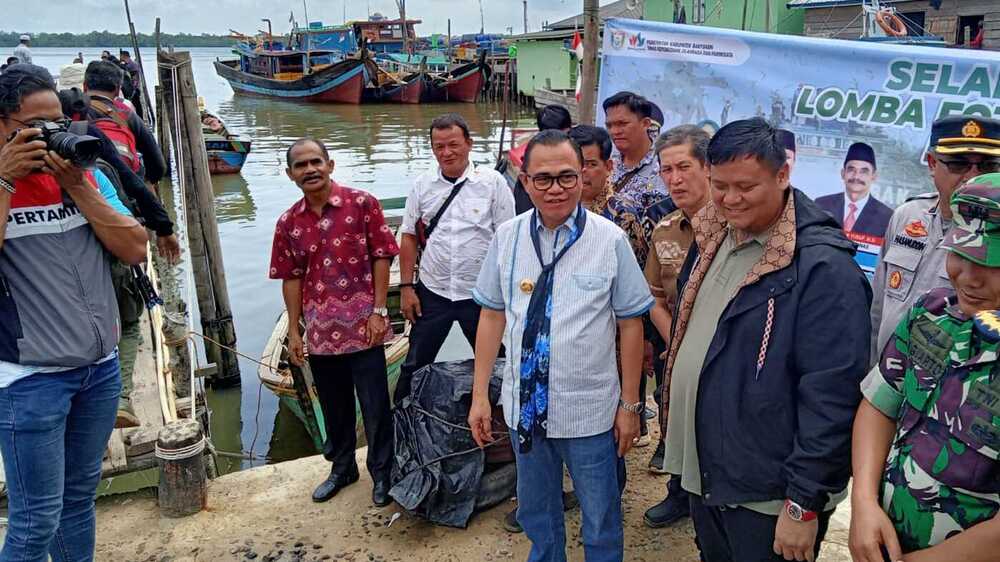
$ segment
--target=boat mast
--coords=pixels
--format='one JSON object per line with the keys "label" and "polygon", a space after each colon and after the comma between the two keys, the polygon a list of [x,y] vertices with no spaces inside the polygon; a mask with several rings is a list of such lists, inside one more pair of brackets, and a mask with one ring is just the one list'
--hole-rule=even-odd
{"label": "boat mast", "polygon": [[396,4],[400,15],[401,24],[403,36],[403,47],[405,52],[410,53],[410,41],[406,13],[406,0],[396,0]]}
{"label": "boat mast", "polygon": [[306,49],[305,62],[303,69],[304,76],[311,74],[311,39],[309,33],[309,21],[307,4],[306,0],[303,0],[303,4],[306,27],[305,34]]}
{"label": "boat mast", "polygon": [[482,0],[479,0],[479,5],[481,20],[481,24],[480,35],[484,34],[485,25],[484,24],[484,13]]}

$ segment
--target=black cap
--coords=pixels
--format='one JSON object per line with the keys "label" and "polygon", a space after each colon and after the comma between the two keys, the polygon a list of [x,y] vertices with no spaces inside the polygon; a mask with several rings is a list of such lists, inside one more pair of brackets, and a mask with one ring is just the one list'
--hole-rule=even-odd
{"label": "black cap", "polygon": [[849,147],[844,161],[845,167],[848,161],[864,161],[870,163],[873,168],[877,168],[874,149],[868,144],[861,142],[856,142]]}
{"label": "black cap", "polygon": [[964,116],[957,116],[939,119],[932,124],[930,144],[931,149],[942,154],[961,154],[970,153],[1000,156],[1000,121],[988,118]]}
{"label": "black cap", "polygon": [[662,127],[664,120],[664,116],[662,111],[656,103],[650,101],[651,110],[650,113],[650,119],[658,126]]}
{"label": "black cap", "polygon": [[794,152],[796,151],[796,142],[794,133],[785,129],[777,129],[777,133],[778,139],[785,149]]}

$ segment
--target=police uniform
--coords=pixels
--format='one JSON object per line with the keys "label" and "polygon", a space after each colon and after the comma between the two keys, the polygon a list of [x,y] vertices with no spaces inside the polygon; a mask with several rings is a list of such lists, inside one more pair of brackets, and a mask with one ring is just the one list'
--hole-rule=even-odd
{"label": "police uniform", "polygon": [[938,210],[938,195],[934,193],[921,195],[911,199],[896,209],[889,223],[876,270],[873,287],[872,318],[872,342],[871,359],[876,360],[901,319],[912,306],[918,297],[935,288],[951,286],[945,268],[947,252],[939,246],[952,221],[945,221]]}
{"label": "police uniform", "polygon": [[[895,210],[887,228],[873,283],[871,358],[873,362],[878,358],[899,322],[920,296],[932,289],[951,286],[945,268],[946,252],[938,247],[952,224],[941,216],[938,207],[938,193],[929,193],[913,197]],[[1000,157],[1000,121],[975,117],[951,117],[938,120],[933,124],[930,143],[933,150],[942,155],[980,154]]]}
{"label": "police uniform", "polygon": [[[982,311],[970,317],[959,309],[955,288],[941,287],[920,296],[895,329],[879,361],[861,385],[867,401],[898,423],[881,482],[883,507],[894,526],[904,553],[937,545],[955,534],[996,516],[1000,508],[1000,354],[1000,311]],[[988,174],[972,180],[954,194],[951,203],[956,222],[944,240],[943,247],[961,258],[989,267],[1000,267],[1000,174]]]}

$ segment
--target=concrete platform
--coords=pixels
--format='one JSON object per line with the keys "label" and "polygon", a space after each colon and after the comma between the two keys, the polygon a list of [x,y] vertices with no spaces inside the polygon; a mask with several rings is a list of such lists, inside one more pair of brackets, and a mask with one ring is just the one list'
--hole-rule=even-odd
{"label": "concrete platform", "polygon": [[[362,470],[361,480],[322,505],[311,502],[311,490],[328,474],[329,465],[320,455],[226,475],[210,483],[209,510],[179,521],[161,518],[151,492],[103,498],[98,503],[97,560],[110,562],[285,561],[349,560],[358,562],[445,561],[465,562],[525,560],[530,545],[524,535],[511,535],[502,528],[503,517],[513,504],[503,505],[475,516],[466,530],[437,527],[403,513],[389,528],[390,519],[402,509],[394,504],[378,510],[371,502],[371,481],[364,469],[365,448],[358,451],[358,463]],[[663,497],[667,478],[650,474],[644,469],[653,448],[635,449],[628,457],[629,482],[624,499],[626,535],[625,561],[692,562],[699,560],[693,542],[693,529],[689,520],[668,529],[647,529],[642,522],[643,511]],[[833,522],[820,562],[843,562],[851,560],[846,550],[848,517],[845,504]],[[578,509],[567,513],[567,540],[570,561],[584,560],[580,542],[580,514]]]}

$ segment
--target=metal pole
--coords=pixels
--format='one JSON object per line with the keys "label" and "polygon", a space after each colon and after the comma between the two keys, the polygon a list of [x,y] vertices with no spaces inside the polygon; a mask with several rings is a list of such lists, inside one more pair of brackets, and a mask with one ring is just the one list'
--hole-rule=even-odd
{"label": "metal pole", "polygon": [[748,0],[744,0],[743,5],[742,19],[741,30],[746,30],[747,23],[748,7]]}
{"label": "metal pole", "polygon": [[765,32],[771,33],[771,0],[765,0]]}
{"label": "metal pole", "polygon": [[579,104],[579,122],[583,124],[592,125],[595,121],[596,92],[597,80],[597,61],[598,43],[600,31],[599,16],[599,0],[584,0],[584,54],[582,64],[581,90]]}
{"label": "metal pole", "polygon": [[527,4],[527,0],[523,0],[523,15],[524,33],[527,34],[528,32],[528,17]]}

